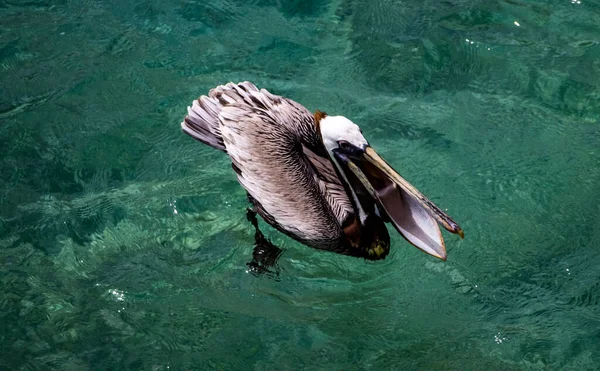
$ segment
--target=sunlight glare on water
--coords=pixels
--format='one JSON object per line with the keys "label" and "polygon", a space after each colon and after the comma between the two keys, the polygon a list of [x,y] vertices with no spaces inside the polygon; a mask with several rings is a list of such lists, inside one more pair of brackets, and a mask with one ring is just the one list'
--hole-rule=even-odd
{"label": "sunlight glare on water", "polygon": [[[600,366],[600,83],[600,5],[594,1],[396,1],[314,0],[122,1],[0,1],[0,204],[1,369],[117,370],[252,369],[597,370]],[[385,261],[371,262],[306,248],[261,223],[264,233],[284,251],[279,261],[279,277],[251,275],[246,264],[251,260],[255,232],[246,219],[247,196],[238,184],[227,156],[182,134],[179,125],[193,99],[222,83],[245,81],[298,101],[309,109],[347,116],[361,127],[372,146],[406,178],[462,225],[466,239],[445,233],[449,259],[444,263],[414,249],[393,232],[391,253]]]}

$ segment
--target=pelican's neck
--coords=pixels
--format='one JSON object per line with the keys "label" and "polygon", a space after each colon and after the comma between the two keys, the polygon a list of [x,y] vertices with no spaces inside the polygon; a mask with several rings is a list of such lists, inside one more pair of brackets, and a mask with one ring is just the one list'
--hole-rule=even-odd
{"label": "pelican's neck", "polygon": [[337,160],[330,151],[327,151],[332,162],[338,171],[338,172],[342,178],[341,180],[346,184],[346,189],[350,190],[350,195],[352,199],[359,217],[360,222],[363,226],[366,222],[367,216],[368,216],[363,207],[358,196],[357,196],[356,192],[352,186],[344,171],[341,167]]}
{"label": "pelican's neck", "polygon": [[346,189],[348,189],[357,213],[361,224],[364,225],[368,216],[364,209],[356,192],[352,186],[344,171],[333,154],[333,149],[337,148],[337,144],[333,137],[334,137],[335,131],[340,127],[344,128],[349,125],[359,128],[343,116],[329,116],[325,113],[317,110],[314,116],[316,124],[315,126],[321,143],[321,145],[336,168],[341,179],[346,185]]}

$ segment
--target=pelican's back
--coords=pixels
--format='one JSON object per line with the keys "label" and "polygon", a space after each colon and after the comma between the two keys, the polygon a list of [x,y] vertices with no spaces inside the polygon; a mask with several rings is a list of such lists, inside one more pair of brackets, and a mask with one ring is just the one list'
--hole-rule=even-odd
{"label": "pelican's back", "polygon": [[203,96],[194,102],[182,124],[183,131],[194,138],[214,148],[227,152],[230,157],[240,183],[246,190],[263,219],[279,230],[302,242],[314,247],[335,250],[342,248],[340,241],[343,237],[341,224],[352,212],[352,206],[327,157],[316,153],[324,153],[324,148],[316,127],[313,115],[303,106],[289,99],[274,95],[263,89],[259,90],[249,82],[237,84],[231,83],[212,89],[207,96]]}

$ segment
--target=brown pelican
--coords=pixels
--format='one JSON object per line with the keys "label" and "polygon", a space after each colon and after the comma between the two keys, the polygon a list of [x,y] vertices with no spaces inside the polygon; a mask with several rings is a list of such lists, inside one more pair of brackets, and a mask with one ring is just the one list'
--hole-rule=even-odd
{"label": "brown pelican", "polygon": [[275,95],[248,82],[236,84],[230,83],[212,89],[209,94],[194,101],[181,125],[184,132],[197,140],[228,154],[239,182],[245,189],[254,208],[269,225],[310,247],[373,260],[386,258],[390,247],[390,239],[385,223],[390,223],[409,242],[423,251],[441,259],[446,260],[446,249],[438,223],[450,232],[465,237],[459,225],[395,171],[371,147],[356,124],[341,116],[330,116],[318,110],[314,115],[303,106],[289,99]]}

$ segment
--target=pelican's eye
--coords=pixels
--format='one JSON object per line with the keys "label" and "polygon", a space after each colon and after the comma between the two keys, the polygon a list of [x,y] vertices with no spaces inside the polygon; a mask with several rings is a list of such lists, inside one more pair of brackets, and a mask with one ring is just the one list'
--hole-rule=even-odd
{"label": "pelican's eye", "polygon": [[348,142],[344,140],[339,140],[341,141],[338,141],[339,148],[346,150],[348,150],[352,148],[352,145]]}

